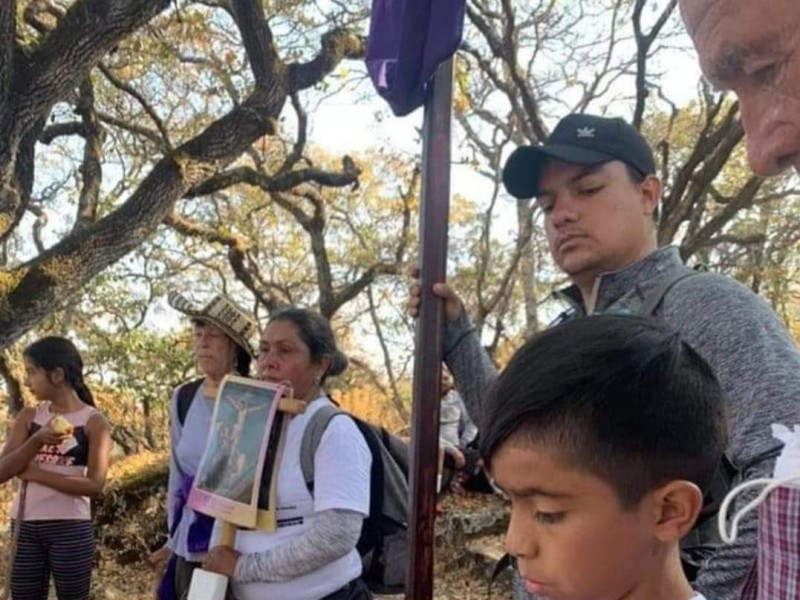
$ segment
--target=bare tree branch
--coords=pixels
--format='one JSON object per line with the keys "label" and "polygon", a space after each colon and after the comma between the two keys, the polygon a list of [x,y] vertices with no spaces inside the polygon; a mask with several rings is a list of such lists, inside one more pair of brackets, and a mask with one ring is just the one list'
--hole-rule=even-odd
{"label": "bare tree branch", "polygon": [[511,33],[514,28],[513,11],[510,0],[501,0],[505,24],[502,38],[494,31],[486,19],[472,6],[468,4],[467,9],[467,15],[472,23],[476,26],[485,38],[494,55],[502,60],[507,66],[508,75],[513,83],[516,91],[521,99],[529,123],[535,137],[533,142],[545,139],[547,134],[539,108],[539,104],[517,61],[517,49]]}
{"label": "bare tree branch", "polygon": [[632,17],[637,47],[636,92],[636,105],[633,117],[633,124],[638,130],[641,126],[648,92],[647,77],[646,69],[651,47],[677,5],[677,0],[670,0],[649,33],[644,33],[642,26],[642,12],[648,0],[636,0]]}
{"label": "bare tree branch", "polygon": [[259,275],[256,262],[251,259],[248,254],[235,247],[229,247],[228,259],[234,274],[270,313],[291,306],[293,303],[288,295],[283,293],[277,286],[267,285]]}
{"label": "bare tree branch", "polygon": [[85,124],[80,121],[74,121],[72,122],[58,123],[45,127],[39,137],[39,142],[50,145],[57,137],[73,136],[76,135],[82,136],[86,136]]}
{"label": "bare tree branch", "polygon": [[339,289],[327,303],[323,306],[320,302],[320,312],[325,316],[330,317],[338,311],[343,305],[352,300],[361,293],[380,276],[385,275],[398,275],[401,271],[401,265],[394,263],[377,263],[366,269],[358,279]]}
{"label": "bare tree branch", "polygon": [[166,152],[168,151],[163,139],[159,132],[142,126],[127,122],[107,113],[100,111],[97,116],[101,122],[145,138],[149,141],[155,144]]}
{"label": "bare tree branch", "polygon": [[259,0],[232,0],[232,12],[237,25],[240,31],[245,48],[257,86],[267,85],[270,76],[274,73],[279,64],[277,52],[273,44],[272,33],[265,19],[262,4]]}
{"label": "bare tree branch", "polygon": [[294,166],[302,157],[305,147],[307,139],[308,117],[300,102],[298,93],[295,91],[290,94],[291,104],[297,116],[298,122],[298,127],[297,136],[292,151],[277,172],[281,173],[291,170]]}
{"label": "bare tree branch", "polygon": [[22,138],[42,119],[47,116],[53,104],[84,80],[102,56],[110,50],[124,37],[137,30],[169,5],[169,0],[78,0],[72,4],[56,27],[36,49],[27,61],[17,63],[19,69],[14,78],[20,84],[15,91],[15,100],[0,115],[0,187],[10,182],[17,149]]}
{"label": "bare tree branch", "polygon": [[750,245],[763,244],[767,238],[765,234],[760,233],[747,236],[739,236],[731,234],[720,234],[703,242],[701,245],[705,247],[715,247],[724,244],[733,244],[745,246]]}
{"label": "bare tree branch", "polygon": [[37,218],[33,226],[32,233],[37,250],[40,254],[44,252],[45,248],[41,237],[42,232],[48,221],[47,214],[41,207],[31,203],[28,207],[28,211],[34,214]]}
{"label": "bare tree branch", "polygon": [[178,232],[185,236],[201,239],[211,244],[216,243],[228,247],[228,259],[235,276],[252,292],[259,302],[271,312],[291,304],[285,298],[276,292],[276,288],[265,285],[258,272],[255,264],[248,256],[248,243],[241,237],[223,232],[214,228],[206,227],[173,213],[164,218],[164,223]]}
{"label": "bare tree branch", "polygon": [[144,96],[131,86],[117,78],[106,65],[99,63],[98,68],[108,81],[116,88],[131,96],[143,109],[153,122],[161,135],[161,142],[167,150],[172,150],[172,146],[169,133],[162,120],[157,113]]}
{"label": "bare tree branch", "polygon": [[16,10],[17,4],[16,0],[4,0],[0,5],[0,106],[7,104],[10,97],[14,72],[14,62],[16,38]]}
{"label": "bare tree branch", "polygon": [[84,156],[81,171],[83,182],[79,196],[77,216],[75,227],[82,228],[96,221],[102,176],[102,169],[101,162],[103,153],[104,131],[97,118],[94,105],[94,91],[92,81],[87,78],[80,86],[79,102],[75,111],[81,116],[85,138]]}
{"label": "bare tree branch", "polygon": [[395,262],[399,265],[405,262],[410,233],[412,206],[413,201],[419,189],[419,185],[421,177],[421,168],[419,164],[416,164],[412,172],[411,178],[406,191],[401,190],[400,194],[403,201],[403,218],[399,243],[395,253]]}
{"label": "bare tree branch", "polygon": [[723,108],[724,100],[720,99],[718,103],[707,110],[705,124],[696,141],[689,156],[680,167],[672,180],[669,192],[662,201],[662,217],[659,223],[659,241],[672,240],[683,222],[691,216],[692,209],[698,201],[710,188],[712,183],[732,151],[745,136],[738,118],[738,104],[733,103],[720,123],[716,124],[716,117]]}
{"label": "bare tree branch", "polygon": [[518,206],[520,226],[515,248],[508,266],[505,271],[495,292],[489,300],[483,307],[487,314],[495,309],[500,302],[510,293],[514,275],[524,252],[530,249],[530,243],[533,230],[533,214],[535,206],[532,202],[525,202],[521,201]]}
{"label": "bare tree branch", "polygon": [[350,59],[354,60],[363,58],[366,50],[366,42],[365,38],[345,29],[334,29],[324,34],[321,39],[321,49],[315,58],[306,63],[294,63],[289,66],[289,79],[292,91],[298,91],[312,87],[318,83],[338,65],[343,59]]}
{"label": "bare tree branch", "polygon": [[247,250],[248,244],[241,237],[226,233],[214,228],[206,227],[183,217],[172,212],[165,217],[163,223],[185,236],[198,238],[212,244],[217,243],[230,248],[236,248],[242,251]]}
{"label": "bare tree branch", "polygon": [[211,178],[187,192],[186,198],[208,195],[238,184],[248,184],[268,192],[285,192],[302,184],[311,182],[328,187],[343,187],[354,184],[358,179],[361,171],[349,157],[345,156],[342,160],[342,171],[338,173],[315,168],[300,169],[274,176],[267,175],[248,167],[238,167],[219,174]]}
{"label": "bare tree branch", "polygon": [[366,289],[369,306],[369,310],[377,337],[381,348],[385,370],[387,374],[391,388],[391,399],[397,413],[403,422],[408,422],[410,417],[407,409],[402,400],[392,365],[391,355],[388,348],[379,316],[371,287]]}
{"label": "bare tree branch", "polygon": [[681,253],[685,259],[691,256],[700,248],[708,245],[709,240],[725,226],[742,209],[752,206],[764,182],[764,178],[753,176],[748,181],[741,189],[734,199],[728,203],[716,214],[690,239],[681,246]]}
{"label": "bare tree branch", "polygon": [[0,354],[0,373],[5,383],[8,396],[6,402],[8,409],[10,415],[15,416],[24,406],[24,399],[22,393],[22,387],[18,378],[13,372],[9,364],[7,352],[3,351]]}

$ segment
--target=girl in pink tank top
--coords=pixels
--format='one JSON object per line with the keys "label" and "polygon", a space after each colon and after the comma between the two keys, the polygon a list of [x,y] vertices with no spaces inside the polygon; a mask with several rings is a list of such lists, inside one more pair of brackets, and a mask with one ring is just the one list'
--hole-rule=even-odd
{"label": "girl in pink tank top", "polygon": [[90,503],[90,498],[101,494],[105,482],[111,441],[107,421],[95,407],[93,397],[83,379],[83,364],[79,352],[71,341],[60,337],[45,337],[27,347],[23,353],[26,371],[25,384],[40,403],[35,407],[26,407],[18,415],[0,456],[0,484],[16,476],[21,480],[21,490],[12,508],[17,543],[10,578],[11,597],[15,600],[36,600],[47,597],[50,577],[54,579],[58,600],[83,600],[89,597],[94,550]]}

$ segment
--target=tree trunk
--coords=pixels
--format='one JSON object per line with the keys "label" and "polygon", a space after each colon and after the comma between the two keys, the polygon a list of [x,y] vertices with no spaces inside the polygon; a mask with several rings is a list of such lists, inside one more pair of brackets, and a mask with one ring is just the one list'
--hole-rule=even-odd
{"label": "tree trunk", "polygon": [[14,417],[24,406],[24,399],[22,393],[22,388],[18,376],[13,371],[8,361],[7,353],[0,353],[0,376],[4,379],[8,396],[6,400],[8,415]]}
{"label": "tree trunk", "polygon": [[148,395],[142,398],[142,404],[144,416],[144,429],[145,439],[149,448],[154,450],[159,448],[159,443],[155,436],[154,432],[151,399]]}
{"label": "tree trunk", "polygon": [[98,543],[103,545],[104,552],[114,552],[113,558],[120,564],[128,564],[142,561],[149,552],[161,546],[166,539],[166,491],[168,475],[168,460],[165,456],[163,461],[149,464],[109,483],[104,494],[93,506],[95,533]]}
{"label": "tree trunk", "polygon": [[[538,297],[536,287],[538,279],[538,260],[536,245],[534,241],[534,235],[531,235],[521,252],[519,279],[524,294],[525,320],[525,337],[529,338],[539,330],[538,315]],[[518,201],[517,206],[518,230],[523,231],[525,224],[530,218],[530,208],[525,201]]]}

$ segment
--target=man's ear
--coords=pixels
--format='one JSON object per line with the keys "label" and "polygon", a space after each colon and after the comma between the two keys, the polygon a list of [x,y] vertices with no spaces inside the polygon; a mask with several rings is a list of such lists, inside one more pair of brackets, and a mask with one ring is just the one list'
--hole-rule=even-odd
{"label": "man's ear", "polygon": [[677,480],[671,482],[652,492],[651,497],[654,513],[654,534],[660,541],[669,543],[678,541],[686,535],[693,527],[701,511],[703,504],[703,494],[698,486],[688,481]]}
{"label": "man's ear", "polygon": [[641,188],[643,197],[643,209],[645,214],[650,216],[654,214],[658,208],[660,203],[663,191],[663,186],[661,181],[656,175],[648,175],[641,184]]}

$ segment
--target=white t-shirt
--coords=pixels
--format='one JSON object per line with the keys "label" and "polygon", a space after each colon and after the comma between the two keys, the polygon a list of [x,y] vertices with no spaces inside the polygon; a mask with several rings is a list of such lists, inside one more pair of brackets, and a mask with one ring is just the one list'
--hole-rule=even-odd
{"label": "white t-shirt", "polygon": [[[332,509],[344,509],[358,512],[366,516],[369,514],[371,454],[364,438],[351,419],[339,417],[331,421],[321,439],[314,461],[314,498],[307,489],[300,466],[300,445],[310,415],[330,401],[325,396],[311,402],[303,414],[292,417],[287,429],[282,459],[278,470],[276,515],[278,527],[274,533],[258,531],[238,530],[235,547],[241,553],[253,553],[275,548],[308,530],[316,512]],[[289,581],[262,583],[234,584],[234,592],[237,600],[262,600],[266,599],[317,600],[341,588],[361,574],[363,564],[355,548],[345,556],[316,570]]]}

